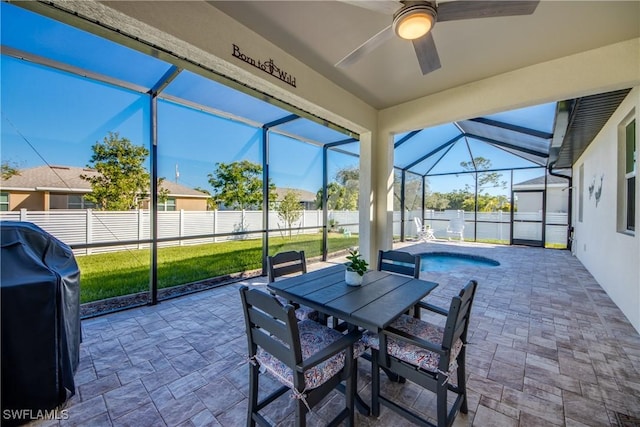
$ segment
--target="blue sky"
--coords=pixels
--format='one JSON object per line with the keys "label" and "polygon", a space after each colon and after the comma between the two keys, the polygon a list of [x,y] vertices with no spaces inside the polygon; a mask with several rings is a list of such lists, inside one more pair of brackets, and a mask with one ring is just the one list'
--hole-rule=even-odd
{"label": "blue sky", "polygon": [[[150,147],[150,98],[145,94],[99,82],[3,55],[1,59],[1,135],[0,158],[25,168],[46,164],[54,165],[87,166],[92,152],[90,147],[113,131],[137,144]],[[261,163],[261,129],[161,99],[158,105],[158,156],[159,175],[174,181],[177,164],[180,184],[210,189],[206,175],[213,172],[216,162],[230,162],[245,159]],[[169,64],[3,2],[0,6],[2,41],[5,45],[149,88],[170,68]],[[165,93],[263,123],[288,115],[286,111],[189,72],[183,72],[168,87]],[[300,188],[316,193],[322,184],[322,150],[317,146],[273,133],[270,140],[270,176],[277,186]],[[281,130],[324,143],[343,140],[348,136],[305,119],[300,119],[281,126]],[[549,105],[530,109],[528,113],[494,115],[494,119],[548,131],[555,106]],[[443,127],[423,132],[397,150],[397,160],[401,166],[422,154],[438,133],[447,136],[451,130]],[[494,167],[506,165],[523,166],[529,163],[499,151],[472,144],[479,155],[492,156]],[[330,180],[338,169],[357,166],[358,158],[330,151],[329,174]],[[452,176],[435,179],[441,192],[461,187],[463,179]],[[445,172],[459,168],[460,156],[447,156],[432,172]],[[358,142],[344,148],[357,154]],[[463,157],[466,147],[453,147],[451,154],[461,151]],[[539,176],[541,171],[534,171],[530,177]],[[530,178],[522,171],[523,180]]]}
{"label": "blue sky", "polygon": [[[3,55],[1,64],[2,160],[11,162],[22,168],[34,167],[46,163],[53,165],[87,166],[92,153],[91,146],[111,132],[116,132],[136,144],[150,147],[150,107],[147,95]],[[260,163],[262,156],[261,129],[206,113],[168,101],[160,100],[158,118],[158,162],[160,175],[175,181],[176,164],[179,171],[179,182],[186,186],[208,188],[207,174],[213,173],[217,162],[230,162],[244,159]],[[150,87],[171,67],[166,63],[2,2],[2,44],[115,78]],[[259,122],[267,122],[291,114],[283,110],[188,72],[184,72],[165,90],[168,95],[185,97],[190,100]],[[277,186],[301,188],[315,193],[322,185],[322,149],[281,135],[271,134],[270,176]],[[310,136],[328,142],[347,139],[345,135],[304,119],[280,127],[287,132],[300,132],[300,121]],[[329,158],[330,177],[340,168],[357,166],[357,158],[333,153]],[[353,143],[348,151],[357,152],[357,143]]]}

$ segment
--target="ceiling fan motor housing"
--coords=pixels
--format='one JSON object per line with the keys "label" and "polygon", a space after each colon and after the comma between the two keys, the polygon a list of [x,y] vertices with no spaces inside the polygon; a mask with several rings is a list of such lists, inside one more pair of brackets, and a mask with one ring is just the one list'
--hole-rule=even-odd
{"label": "ceiling fan motor housing", "polygon": [[[395,34],[404,39],[412,40],[423,36],[431,30],[435,24],[437,13],[435,5],[429,2],[412,2],[406,1],[404,6],[395,13],[393,17],[393,22],[392,26]],[[420,26],[427,29],[422,31],[418,34],[408,35],[405,27],[409,22],[414,20],[421,20]],[[430,21],[430,25],[425,26],[426,21]]]}

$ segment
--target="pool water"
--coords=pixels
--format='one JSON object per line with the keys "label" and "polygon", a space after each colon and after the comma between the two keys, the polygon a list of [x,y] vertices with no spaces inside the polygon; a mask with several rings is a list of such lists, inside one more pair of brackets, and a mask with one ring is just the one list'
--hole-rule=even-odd
{"label": "pool water", "polygon": [[500,263],[494,260],[487,258],[478,256],[444,252],[436,252],[434,253],[426,253],[421,255],[421,271],[449,271],[458,268],[474,266],[477,267],[494,267],[500,265]]}

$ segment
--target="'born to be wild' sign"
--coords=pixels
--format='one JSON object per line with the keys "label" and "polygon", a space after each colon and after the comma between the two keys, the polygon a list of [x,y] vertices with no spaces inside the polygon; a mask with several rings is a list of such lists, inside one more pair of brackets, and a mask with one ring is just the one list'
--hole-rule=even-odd
{"label": "'born to be wild' sign", "polygon": [[248,56],[240,51],[240,49],[237,45],[233,44],[233,56],[269,74],[294,87],[296,87],[296,78],[285,71],[276,66],[272,58],[267,61],[256,60],[253,58]]}

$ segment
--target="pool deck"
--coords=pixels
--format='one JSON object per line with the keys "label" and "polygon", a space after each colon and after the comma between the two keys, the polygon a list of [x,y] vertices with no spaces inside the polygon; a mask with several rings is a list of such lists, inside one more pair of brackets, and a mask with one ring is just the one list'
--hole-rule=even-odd
{"label": "pool deck", "polygon": [[[467,359],[469,414],[459,414],[454,426],[640,426],[640,336],[584,267],[568,251],[462,243],[434,242],[396,244],[409,252],[448,251],[479,255],[498,260],[500,267],[466,267],[447,272],[423,272],[423,277],[441,284],[426,300],[447,308],[451,298],[472,277],[480,283],[472,311]],[[83,339],[80,366],[75,376],[77,392],[66,407],[69,420],[32,423],[36,425],[135,426],[245,426],[248,386],[245,330],[238,291],[240,284],[264,288],[267,280],[262,277],[162,302],[158,305],[133,309],[83,321]],[[410,382],[403,384],[391,383],[383,376],[382,387],[420,412],[434,414],[435,396]],[[335,391],[308,416],[309,426],[323,425],[343,403],[343,396]],[[263,412],[275,425],[293,425],[292,400],[285,394]],[[384,407],[378,419],[357,414],[356,426],[405,426],[412,425]],[[359,365],[359,392],[366,401],[370,398],[370,364],[363,360]],[[327,263],[315,263],[309,269],[322,268]],[[265,388],[274,387],[274,381],[265,381]]]}

